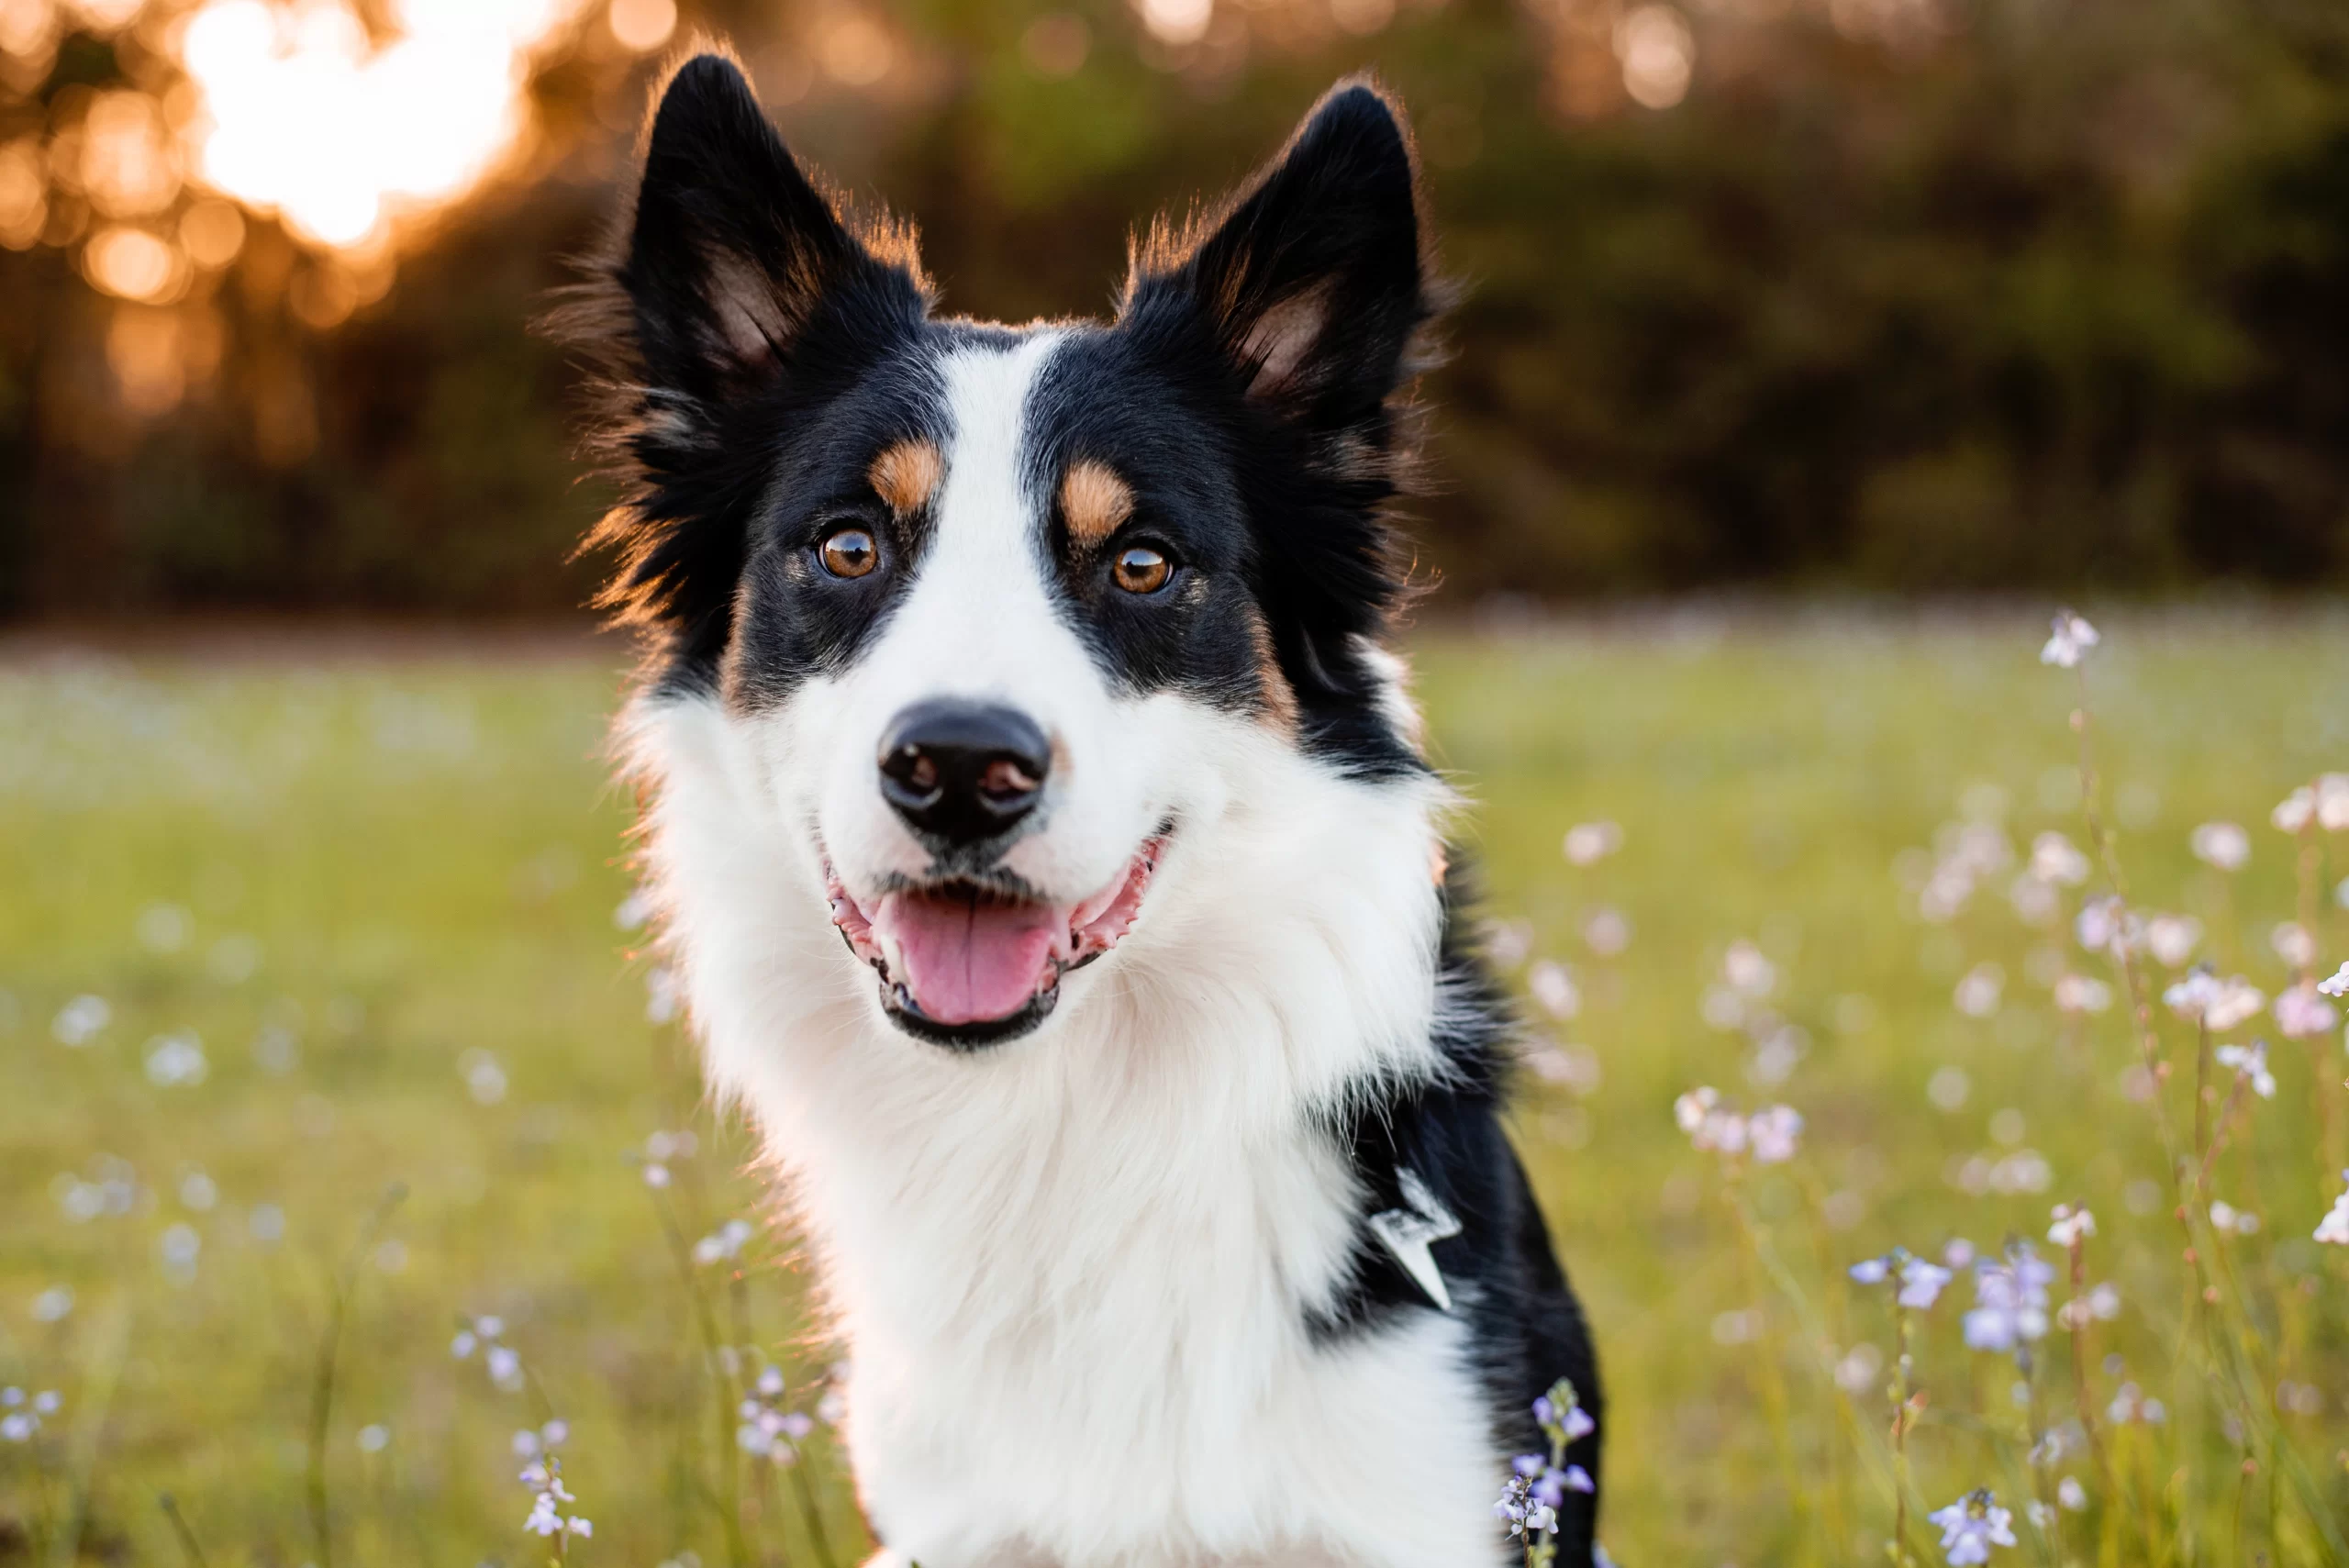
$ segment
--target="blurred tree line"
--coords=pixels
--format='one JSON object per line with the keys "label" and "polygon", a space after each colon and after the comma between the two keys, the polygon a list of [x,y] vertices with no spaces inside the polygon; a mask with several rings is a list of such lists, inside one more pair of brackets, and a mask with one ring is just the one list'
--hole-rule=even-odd
{"label": "blurred tree line", "polygon": [[[709,2],[677,21],[731,34],[798,150],[918,221],[949,310],[1016,319],[1102,309],[1135,221],[1241,178],[1337,73],[1375,67],[1416,116],[1448,269],[1468,286],[1439,373],[1435,493],[1413,503],[1425,567],[1463,600],[1493,591],[1568,595],[1756,583],[1890,589],[2171,587],[2214,578],[2338,586],[2349,573],[2349,6],[2328,0],[1172,0]],[[125,262],[74,226],[69,177],[10,232],[7,150],[38,174],[106,94],[127,82],[171,100],[173,34],[120,22],[138,0],[61,9],[45,48],[0,75],[0,609],[17,615],[332,606],[501,614],[575,606],[592,570],[562,562],[599,502],[573,475],[571,368],[524,328],[612,207],[657,51],[610,48],[597,5],[529,65],[528,155],[360,263],[250,207],[232,259],[141,300]],[[200,253],[192,177],[166,241]],[[615,0],[609,28],[635,25],[669,0]]]}

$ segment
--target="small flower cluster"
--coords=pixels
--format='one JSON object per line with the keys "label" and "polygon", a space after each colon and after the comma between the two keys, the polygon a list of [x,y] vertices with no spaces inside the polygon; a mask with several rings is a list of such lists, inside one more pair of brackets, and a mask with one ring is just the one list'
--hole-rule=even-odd
{"label": "small flower cluster", "polygon": [[1700,998],[1699,1012],[1708,1027],[1724,1033],[1743,1033],[1753,1049],[1746,1067],[1750,1082],[1765,1088],[1786,1081],[1810,1048],[1809,1034],[1801,1025],[1788,1021],[1771,1002],[1781,980],[1779,969],[1753,942],[1742,939],[1731,942],[1723,955],[1718,979],[1708,986]]}
{"label": "small flower cluster", "polygon": [[2191,960],[2201,945],[2205,932],[2200,921],[2190,916],[2155,912],[2141,913],[2132,910],[2117,896],[2109,895],[2086,901],[2075,919],[2074,934],[2085,951],[2105,954],[2119,962],[2141,953],[2148,954],[2165,968],[2176,970]]}
{"label": "small flower cluster", "polygon": [[648,1136],[641,1155],[641,1175],[646,1185],[656,1189],[669,1187],[673,1179],[672,1162],[691,1157],[697,1151],[697,1138],[691,1130],[657,1130]]}
{"label": "small flower cluster", "polygon": [[2096,1233],[2094,1214],[2084,1207],[2060,1203],[2053,1209],[2047,1238],[2049,1244],[2070,1251]]}
{"label": "small flower cluster", "polygon": [[1943,1530],[1942,1549],[1951,1568],[1989,1562],[1991,1548],[2017,1546],[2010,1510],[1997,1506],[1993,1493],[1984,1487],[1927,1516],[1932,1523]]}
{"label": "small flower cluster", "polygon": [[2166,1410],[2162,1401],[2146,1396],[2136,1382],[2127,1381],[2121,1385],[2106,1412],[2108,1419],[2116,1426],[2134,1424],[2159,1425],[2166,1420]]}
{"label": "small flower cluster", "polygon": [[2299,834],[2312,824],[2327,831],[2349,831],[2349,773],[2325,773],[2310,785],[2299,786],[2272,810],[2270,820],[2274,827],[2286,833]]}
{"label": "small flower cluster", "polygon": [[2231,1069],[2261,1098],[2273,1099],[2277,1092],[2277,1082],[2268,1067],[2266,1041],[2259,1040],[2247,1047],[2232,1045],[2221,1046],[2215,1051],[2215,1060],[2221,1065]]}
{"label": "small flower cluster", "polygon": [[[2345,1190],[2336,1197],[2314,1231],[2314,1240],[2321,1243],[2349,1245],[2349,1190]],[[2349,1181],[2349,1169],[2343,1172],[2344,1181]]]}
{"label": "small flower cluster", "polygon": [[782,1402],[787,1387],[782,1371],[771,1365],[763,1370],[739,1407],[738,1445],[742,1451],[779,1465],[794,1464],[798,1457],[798,1446],[815,1429],[815,1420],[807,1414],[784,1408]]}
{"label": "small flower cluster", "polygon": [[728,1220],[716,1231],[695,1242],[692,1254],[695,1262],[705,1267],[737,1259],[756,1231],[750,1223],[739,1218]]}
{"label": "small flower cluster", "polygon": [[2199,825],[2189,836],[2189,848],[2196,858],[2218,870],[2232,873],[2248,863],[2251,851],[2250,836],[2243,827],[2231,821],[2214,820]]}
{"label": "small flower cluster", "polygon": [[1493,1507],[1496,1517],[1507,1524],[1510,1537],[1528,1540],[1528,1564],[1537,1562],[1545,1553],[1546,1542],[1539,1542],[1540,1536],[1554,1536],[1559,1526],[1554,1506],[1541,1501],[1532,1495],[1531,1482],[1521,1473],[1512,1473],[1505,1484],[1503,1493]]}
{"label": "small flower cluster", "polygon": [[1548,1443],[1548,1452],[1517,1456],[1494,1512],[1509,1528],[1509,1536],[1526,1540],[1529,1568],[1543,1568],[1551,1560],[1559,1526],[1558,1509],[1564,1505],[1567,1493],[1594,1494],[1597,1485],[1584,1466],[1565,1461],[1566,1448],[1597,1430],[1595,1420],[1582,1407],[1573,1383],[1562,1378],[1532,1403],[1531,1411]]}
{"label": "small flower cluster", "polygon": [[2049,1325],[2049,1286],[2056,1276],[2054,1268],[2038,1258],[2028,1240],[2011,1241],[2000,1259],[1983,1258],[1976,1261],[1976,1305],[1964,1317],[1964,1337],[1969,1348],[2005,1352],[2045,1337]]}
{"label": "small flower cluster", "polygon": [[2209,1218],[2213,1229],[2222,1234],[2247,1236],[2256,1234],[2262,1227],[2258,1214],[2238,1208],[2223,1200],[2213,1200],[2209,1208]]}
{"label": "small flower cluster", "polygon": [[1526,977],[1528,989],[1534,1000],[1553,1018],[1562,1021],[1570,1020],[1578,1016],[1582,1007],[1582,995],[1571,973],[1564,965],[1550,960],[1543,960],[1532,965]]}
{"label": "small flower cluster", "polygon": [[526,1430],[517,1433],[514,1445],[517,1455],[528,1461],[518,1478],[533,1492],[532,1507],[522,1528],[537,1536],[556,1538],[558,1560],[564,1541],[573,1537],[586,1538],[594,1535],[591,1520],[564,1510],[578,1500],[563,1483],[560,1456],[553,1451],[569,1436],[566,1423],[553,1419],[534,1432]]}
{"label": "small flower cluster", "polygon": [[1785,1163],[1798,1153],[1804,1122],[1800,1114],[1784,1104],[1767,1106],[1746,1115],[1724,1106],[1715,1088],[1701,1086],[1679,1096],[1673,1106],[1675,1121],[1696,1148],[1732,1158],[1749,1154],[1757,1164]]}
{"label": "small flower cluster", "polygon": [[1885,1255],[1852,1265],[1847,1273],[1855,1283],[1870,1285],[1896,1283],[1896,1304],[1904,1309],[1930,1310],[1953,1277],[1952,1272],[1897,1247]]}
{"label": "small flower cluster", "polygon": [[1563,843],[1563,853],[1568,863],[1579,868],[1590,866],[1620,851],[1624,841],[1624,834],[1620,826],[1609,819],[1575,824],[1565,834]]}
{"label": "small flower cluster", "polygon": [[2069,609],[2063,609],[2054,617],[2051,636],[2041,651],[2040,659],[2044,665],[2074,669],[2081,663],[2087,651],[2099,644],[2100,637],[2096,628],[2083,617]]}
{"label": "small flower cluster", "polygon": [[2033,840],[2029,864],[2030,874],[2047,884],[2064,886],[2078,886],[2087,881],[2093,868],[2087,855],[2064,833],[2052,829],[2040,832]]}
{"label": "small flower cluster", "polygon": [[502,1318],[491,1314],[465,1319],[451,1346],[451,1354],[458,1360],[470,1360],[477,1349],[483,1352],[484,1364],[493,1385],[506,1392],[518,1391],[525,1383],[519,1353],[502,1342],[504,1326]]}
{"label": "small flower cluster", "polygon": [[113,1010],[105,999],[95,995],[84,994],[73,997],[56,1015],[51,1026],[52,1036],[60,1044],[77,1048],[87,1043],[109,1025]]}
{"label": "small flower cluster", "polygon": [[2265,994],[2241,975],[2221,981],[2210,969],[2199,967],[2183,979],[2166,987],[2163,1001],[2180,1018],[2199,1023],[2214,1034],[2224,1033],[2249,1020],[2267,1004]]}
{"label": "small flower cluster", "polygon": [[2068,973],[2059,976],[2052,989],[2052,999],[2059,1012],[2068,1015],[2100,1015],[2110,1008],[2113,997],[2110,985],[2088,976]]}
{"label": "small flower cluster", "polygon": [[536,1429],[523,1429],[517,1430],[513,1437],[511,1445],[516,1457],[528,1461],[551,1451],[567,1440],[569,1434],[568,1423],[559,1418],[550,1420]]}
{"label": "small flower cluster", "polygon": [[55,1415],[61,1406],[57,1392],[46,1390],[28,1395],[22,1388],[12,1385],[0,1389],[0,1442],[28,1443],[40,1430],[45,1418]]}
{"label": "small flower cluster", "polygon": [[2319,995],[2320,985],[2304,980],[2277,995],[2271,1010],[2279,1031],[2288,1039],[2308,1039],[2326,1033],[2332,1028],[2337,1017],[2334,1007]]}
{"label": "small flower cluster", "polygon": [[[1919,869],[1913,884],[1919,916],[1932,924],[1947,924],[1969,905],[1979,886],[2004,873],[2015,862],[2015,847],[2003,828],[1994,821],[1971,820],[1945,824],[1936,832],[1934,849]],[[2068,875],[2068,862],[2052,843],[2034,847],[2033,862],[2018,876],[2011,892],[2020,911],[2036,922],[2053,909],[2054,883],[2039,873]]]}

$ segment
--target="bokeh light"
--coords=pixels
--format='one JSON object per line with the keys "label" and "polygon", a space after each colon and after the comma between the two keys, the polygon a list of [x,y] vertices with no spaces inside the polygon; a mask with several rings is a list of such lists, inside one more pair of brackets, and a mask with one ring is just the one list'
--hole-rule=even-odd
{"label": "bokeh light", "polygon": [[106,293],[126,299],[152,303],[172,296],[184,283],[184,260],[170,243],[147,230],[126,225],[103,228],[92,237],[83,251],[84,268],[92,283]]}
{"label": "bokeh light", "polygon": [[106,91],[94,100],[83,120],[80,176],[82,187],[100,212],[117,217],[141,217],[169,208],[179,195],[182,179],[177,149],[171,144],[160,105],[155,98],[138,91]]}
{"label": "bokeh light", "polygon": [[1197,42],[1205,36],[1213,18],[1213,0],[1138,0],[1138,10],[1143,24],[1152,34],[1167,44],[1183,45]]}
{"label": "bokeh light", "polygon": [[614,39],[624,47],[638,52],[649,51],[664,44],[674,33],[678,17],[674,0],[612,0],[607,21]]}
{"label": "bokeh light", "polygon": [[1091,29],[1083,17],[1067,11],[1053,11],[1038,17],[1022,34],[1021,52],[1031,69],[1048,81],[1069,77],[1082,68],[1091,47]]}
{"label": "bokeh light", "polygon": [[360,17],[338,0],[278,9],[256,0],[213,0],[189,18],[184,39],[184,64],[201,92],[198,137],[205,178],[259,210],[275,212],[303,236],[338,249],[364,246],[400,209],[424,210],[462,195],[514,151],[526,128],[521,99],[531,53],[574,18],[579,0],[403,0],[395,10],[396,32],[386,44],[373,45]]}
{"label": "bokeh light", "polygon": [[896,62],[896,46],[886,28],[875,17],[863,11],[848,11],[831,18],[819,34],[819,53],[825,71],[836,81],[851,88],[871,87],[888,74]]}
{"label": "bokeh light", "polygon": [[193,261],[205,268],[218,269],[230,263],[243,248],[246,226],[239,209],[233,202],[212,198],[191,206],[180,219],[179,233],[180,243]]}
{"label": "bokeh light", "polygon": [[1616,46],[1621,63],[1624,90],[1634,101],[1650,109],[1664,109],[1677,104],[1687,95],[1693,74],[1696,49],[1694,37],[1685,18],[1671,6],[1647,4],[1627,14],[1618,30]]}
{"label": "bokeh light", "polygon": [[38,241],[47,216],[45,184],[38,143],[28,137],[0,147],[0,244],[11,250],[25,250]]}

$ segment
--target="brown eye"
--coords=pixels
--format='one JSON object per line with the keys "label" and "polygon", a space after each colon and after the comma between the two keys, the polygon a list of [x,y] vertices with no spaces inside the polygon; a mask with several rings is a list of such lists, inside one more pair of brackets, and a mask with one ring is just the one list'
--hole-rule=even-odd
{"label": "brown eye", "polygon": [[819,547],[819,555],[826,569],[834,576],[850,579],[860,578],[871,573],[877,563],[877,548],[872,533],[861,528],[847,528],[837,530],[824,539]]}
{"label": "brown eye", "polygon": [[1113,565],[1113,580],[1118,587],[1126,592],[1140,595],[1152,594],[1164,586],[1171,575],[1172,565],[1161,550],[1145,546],[1133,546],[1120,552]]}

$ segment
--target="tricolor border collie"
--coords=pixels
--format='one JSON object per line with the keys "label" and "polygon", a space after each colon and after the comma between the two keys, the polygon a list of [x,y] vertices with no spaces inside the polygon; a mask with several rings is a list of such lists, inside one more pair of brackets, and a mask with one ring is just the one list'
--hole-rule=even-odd
{"label": "tricolor border collie", "polygon": [[[729,58],[699,53],[661,90],[635,200],[570,314],[569,333],[596,355],[623,498],[590,539],[618,557],[606,603],[646,633],[647,661],[621,730],[642,794],[645,866],[714,1084],[754,1117],[850,1355],[845,1439],[883,1563],[940,1568],[1453,1567],[1520,1556],[1494,1507],[1514,1456],[1542,1448],[1530,1407],[1562,1374],[1595,1416],[1600,1396],[1585,1329],[1500,1122],[1509,1009],[1473,952],[1442,831],[1452,796],[1425,760],[1390,633],[1407,576],[1385,508],[1407,479],[1415,437],[1409,395],[1437,299],[1411,143],[1392,99],[1362,82],[1334,89],[1270,165],[1207,218],[1141,239],[1113,319],[1003,327],[938,316],[907,228],[853,212],[794,161]],[[1596,1492],[1564,1495],[1557,1561],[1590,1563]],[[1568,1456],[1598,1476],[1597,1431]]]}

